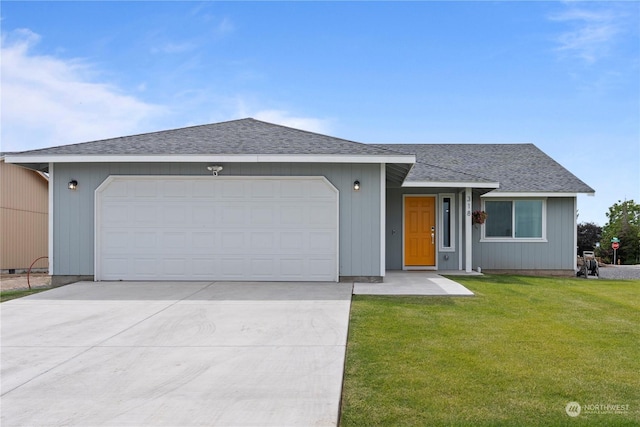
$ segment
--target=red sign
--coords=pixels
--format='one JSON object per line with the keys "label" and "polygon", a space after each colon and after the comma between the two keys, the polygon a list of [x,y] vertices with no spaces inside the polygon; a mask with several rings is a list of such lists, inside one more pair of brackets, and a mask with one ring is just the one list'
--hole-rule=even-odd
{"label": "red sign", "polygon": [[618,242],[614,242],[613,244],[612,242],[612,249],[616,250],[619,249],[619,244]]}

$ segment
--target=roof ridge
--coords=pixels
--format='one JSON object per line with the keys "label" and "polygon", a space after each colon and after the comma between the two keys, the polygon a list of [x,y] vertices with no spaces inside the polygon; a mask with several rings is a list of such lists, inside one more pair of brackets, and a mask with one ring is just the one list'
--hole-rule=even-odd
{"label": "roof ridge", "polygon": [[12,154],[17,154],[27,152],[34,152],[56,148],[78,146],[86,144],[92,144],[107,141],[117,140],[156,134],[166,132],[173,132],[188,129],[192,129],[240,121],[255,120],[251,118],[244,118],[240,119],[227,120],[222,122],[185,126],[169,129],[137,133],[121,136],[106,138],[95,140],[78,142],[76,143],[64,144],[50,147],[46,147],[18,152]]}

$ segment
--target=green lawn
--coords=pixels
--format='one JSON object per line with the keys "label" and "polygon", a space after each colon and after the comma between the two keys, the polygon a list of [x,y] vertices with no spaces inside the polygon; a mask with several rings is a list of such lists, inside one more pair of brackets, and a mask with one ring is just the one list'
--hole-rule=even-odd
{"label": "green lawn", "polygon": [[[538,278],[518,276],[451,277],[472,290],[476,297],[391,297],[353,296],[340,426],[431,426],[435,425],[524,426],[640,425],[640,281],[591,280],[568,278]],[[579,402],[583,411],[576,417],[569,417],[564,408],[571,401]],[[619,405],[616,413],[602,405]]]}
{"label": "green lawn", "polygon": [[37,293],[47,290],[52,288],[35,288],[31,289],[26,289],[12,290],[0,291],[0,302],[3,302],[14,299]]}

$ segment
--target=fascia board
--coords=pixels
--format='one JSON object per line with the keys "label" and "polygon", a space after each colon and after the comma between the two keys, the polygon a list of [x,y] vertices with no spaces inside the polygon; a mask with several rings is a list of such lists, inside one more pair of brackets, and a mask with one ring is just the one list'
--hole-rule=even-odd
{"label": "fascia board", "polygon": [[203,162],[222,162],[255,163],[278,162],[291,163],[399,163],[414,164],[416,160],[414,155],[395,155],[391,156],[381,155],[285,155],[248,155],[238,154],[236,155],[11,155],[7,155],[5,159],[6,163],[108,163],[157,162],[161,163],[172,162],[184,162],[188,163]]}
{"label": "fascia board", "polygon": [[513,198],[528,197],[526,198],[535,197],[577,197],[578,193],[566,192],[496,192],[492,191],[484,194],[479,197],[484,198]]}
{"label": "fascia board", "polygon": [[258,155],[258,162],[275,162],[298,163],[402,163],[413,164],[417,161],[414,155],[395,155],[391,156],[383,155],[338,155]]}
{"label": "fascia board", "polygon": [[450,182],[426,181],[405,181],[402,186],[412,188],[416,187],[433,188],[437,187],[444,188],[457,188],[461,187],[482,188],[486,188],[495,189],[500,187],[498,182]]}

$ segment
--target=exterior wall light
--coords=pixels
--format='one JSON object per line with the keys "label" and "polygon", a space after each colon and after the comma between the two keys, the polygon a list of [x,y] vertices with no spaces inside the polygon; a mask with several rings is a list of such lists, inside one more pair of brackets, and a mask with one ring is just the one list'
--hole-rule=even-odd
{"label": "exterior wall light", "polygon": [[68,184],[68,189],[72,190],[76,190],[78,185],[78,184],[77,180],[71,180]]}
{"label": "exterior wall light", "polygon": [[354,181],[353,186],[354,191],[359,191],[360,189],[360,184],[359,180],[355,180],[357,181]]}

